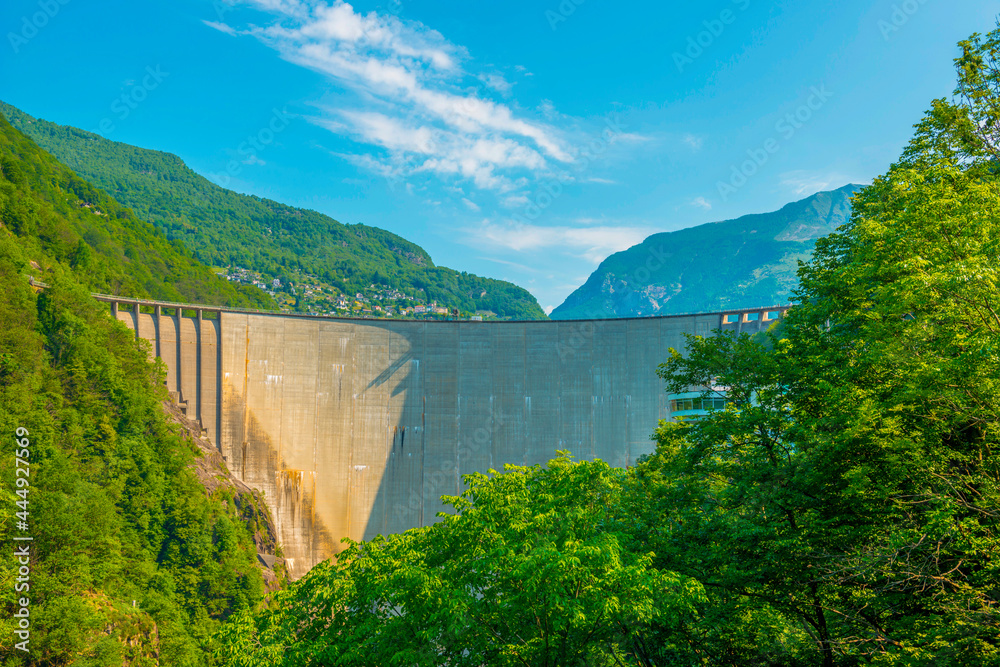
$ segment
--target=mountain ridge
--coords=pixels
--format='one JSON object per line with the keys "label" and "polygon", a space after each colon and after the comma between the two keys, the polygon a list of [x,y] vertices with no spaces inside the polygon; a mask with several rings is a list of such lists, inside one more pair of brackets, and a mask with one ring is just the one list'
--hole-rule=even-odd
{"label": "mountain ridge", "polygon": [[110,140],[92,132],[39,119],[1,101],[0,112],[17,128],[60,161],[162,231],[169,239],[179,241],[204,263],[229,269],[229,275],[242,280],[242,271],[259,274],[260,282],[269,284],[276,278],[286,291],[290,282],[295,289],[275,295],[280,300],[284,297],[297,312],[317,311],[332,314],[339,295],[353,301],[358,293],[371,306],[389,301],[398,304],[434,303],[468,312],[484,311],[508,319],[547,319],[536,299],[528,291],[512,283],[437,266],[422,247],[396,234],[364,224],[345,224],[319,212],[285,205],[279,202],[222,188],[188,167],[179,156]]}
{"label": "mountain ridge", "polygon": [[796,272],[798,261],[809,258],[816,239],[832,232],[850,217],[850,196],[863,186],[850,183],[834,190],[819,192],[769,213],[757,213],[649,236],[640,243],[606,258],[583,284],[549,314],[552,319],[629,317],[701,312],[785,304],[797,283]]}

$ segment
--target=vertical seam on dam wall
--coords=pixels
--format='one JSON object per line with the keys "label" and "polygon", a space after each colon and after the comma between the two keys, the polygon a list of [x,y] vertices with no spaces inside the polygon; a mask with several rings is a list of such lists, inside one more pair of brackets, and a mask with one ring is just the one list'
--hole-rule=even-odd
{"label": "vertical seam on dam wall", "polygon": [[161,308],[157,305],[154,309],[154,330],[155,338],[154,353],[157,358],[161,358],[161,324],[160,320],[161,316]]}
{"label": "vertical seam on dam wall", "polygon": [[195,365],[195,374],[196,378],[195,387],[195,394],[196,398],[195,402],[196,414],[197,419],[200,424],[204,413],[202,383],[202,327],[203,323],[202,318],[202,312],[199,310],[194,321],[196,346]]}
{"label": "vertical seam on dam wall", "polygon": [[182,371],[183,365],[181,361],[182,357],[182,339],[181,318],[182,312],[180,308],[175,308],[173,317],[176,329],[175,342],[176,387],[178,396],[182,397]]}
{"label": "vertical seam on dam wall", "polygon": [[242,419],[243,423],[242,438],[240,445],[240,457],[241,479],[247,479],[246,470],[249,418],[249,403],[248,399],[249,393],[249,355],[250,351],[249,334],[249,317],[246,316],[244,356],[243,389],[243,410]]}
{"label": "vertical seam on dam wall", "polygon": [[216,336],[216,417],[216,447],[221,454],[222,450],[222,429],[223,399],[223,381],[222,348],[223,344],[222,337],[222,315],[220,311]]}

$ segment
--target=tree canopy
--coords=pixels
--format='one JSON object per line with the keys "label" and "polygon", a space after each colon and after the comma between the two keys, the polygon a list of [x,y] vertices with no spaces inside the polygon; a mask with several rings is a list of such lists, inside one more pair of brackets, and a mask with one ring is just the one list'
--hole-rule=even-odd
{"label": "tree canopy", "polygon": [[[778,615],[798,635],[786,655],[807,664],[967,665],[1000,664],[1000,581],[996,556],[1000,551],[1000,459],[997,451],[1000,402],[1000,195],[993,130],[998,102],[997,32],[963,41],[955,100],[936,100],[900,160],[855,197],[851,222],[818,243],[814,259],[799,270],[802,286],[780,334],[763,341],[729,335],[691,340],[688,356],[676,355],[659,369],[672,391],[692,386],[724,387],[731,407],[694,424],[661,426],[657,454],[641,468],[661,508],[652,522],[672,526],[657,550],[666,566],[699,579],[720,603],[770,619]],[[719,653],[740,651],[730,635],[715,647]]]}
{"label": "tree canopy", "polygon": [[255,619],[248,617],[230,628],[229,665],[496,665],[501,666],[648,665],[652,648],[646,641],[652,623],[674,628],[692,616],[704,592],[694,580],[652,566],[652,555],[635,549],[626,526],[613,510],[620,506],[624,473],[601,462],[576,462],[562,456],[545,467],[507,466],[505,474],[466,476],[467,489],[461,496],[445,498],[455,512],[442,514],[440,523],[363,543],[353,543],[336,560],[323,563],[275,601],[271,611]]}

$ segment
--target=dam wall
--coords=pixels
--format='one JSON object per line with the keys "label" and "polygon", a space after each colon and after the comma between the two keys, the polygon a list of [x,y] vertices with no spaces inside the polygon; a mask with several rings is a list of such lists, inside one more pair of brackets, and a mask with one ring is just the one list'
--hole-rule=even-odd
{"label": "dam wall", "polygon": [[655,369],[669,357],[669,348],[685,349],[684,334],[708,335],[716,328],[753,332],[764,330],[783,314],[784,308],[616,320],[492,322],[343,319],[229,310],[111,299],[113,314],[151,344],[151,351],[168,366],[167,386],[219,447],[231,470],[247,484],[263,492],[271,508],[290,573],[296,578],[343,548],[340,538],[365,539],[432,523],[444,508],[439,496],[462,493],[461,475],[503,469],[504,464],[543,464],[562,449],[581,459],[600,458],[615,466],[627,466],[654,449],[650,438],[659,420],[669,417],[669,400]]}

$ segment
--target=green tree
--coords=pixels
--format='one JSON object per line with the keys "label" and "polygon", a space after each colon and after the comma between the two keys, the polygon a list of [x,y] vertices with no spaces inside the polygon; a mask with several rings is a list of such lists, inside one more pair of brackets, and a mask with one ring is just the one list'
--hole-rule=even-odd
{"label": "green tree", "polygon": [[653,648],[646,640],[651,623],[675,628],[695,613],[704,592],[694,580],[652,567],[652,554],[631,550],[623,522],[615,517],[626,473],[601,462],[574,462],[563,456],[542,467],[508,466],[504,474],[466,476],[468,490],[458,497],[445,497],[456,512],[442,514],[440,523],[398,535],[353,544],[335,560],[319,565],[273,604],[273,610],[255,619],[244,616],[229,630],[228,664],[335,665],[527,665],[545,667],[584,665],[653,665]]}
{"label": "green tree", "polygon": [[713,610],[749,609],[754,626],[786,638],[779,653],[763,656],[753,647],[740,649],[730,628],[704,645],[771,664],[821,662],[826,665],[1000,665],[1000,574],[995,556],[1000,551],[1000,353],[1000,192],[992,127],[1000,101],[996,33],[963,41],[955,100],[936,100],[900,161],[855,197],[851,222],[818,243],[814,260],[800,268],[801,291],[781,333],[765,343],[731,335],[691,340],[687,357],[677,354],[659,370],[672,392],[694,387],[722,387],[731,405],[695,424],[661,426],[657,454],[641,467],[646,490],[656,499],[649,523],[661,565],[699,579],[711,594]]}

